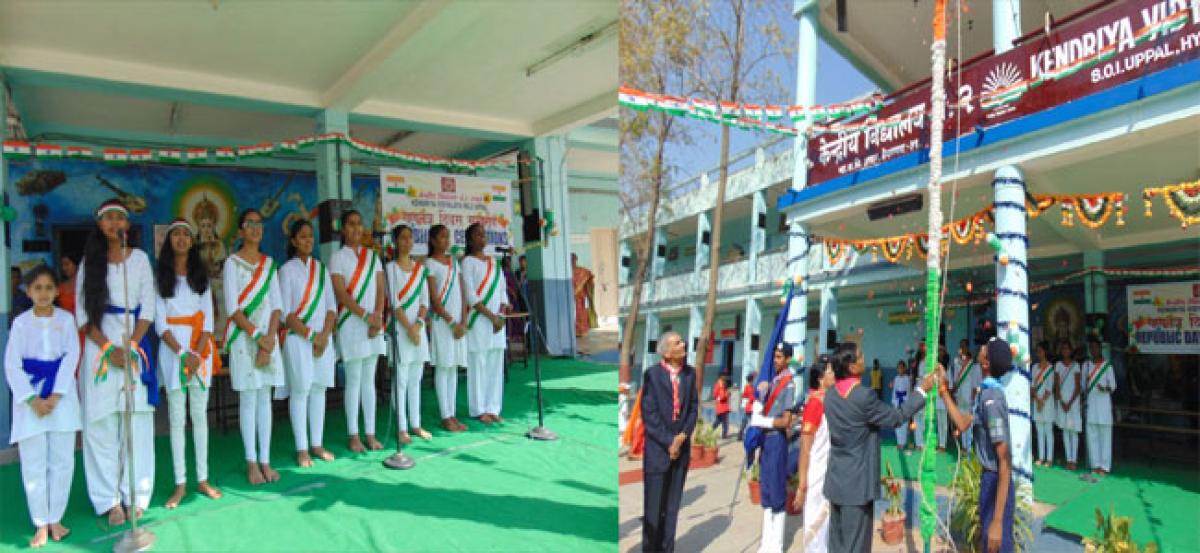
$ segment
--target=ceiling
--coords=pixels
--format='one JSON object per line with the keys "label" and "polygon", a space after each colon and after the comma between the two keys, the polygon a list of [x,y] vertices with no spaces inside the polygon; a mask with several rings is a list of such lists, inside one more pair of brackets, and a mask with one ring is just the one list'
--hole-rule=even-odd
{"label": "ceiling", "polygon": [[[873,76],[891,91],[928,77],[931,72],[929,44],[934,0],[857,0],[847,3],[847,32],[837,32],[836,0],[818,0],[819,21],[829,40],[837,42],[852,55],[848,56],[867,76]],[[948,0],[947,57],[967,60],[992,48],[992,1]],[[1006,0],[1020,2],[1021,35],[1043,27],[1048,14],[1055,19],[1061,19],[1082,8],[1094,4],[1097,0]],[[916,41],[912,30],[923,39]],[[958,38],[961,34],[961,48]]]}
{"label": "ceiling", "polygon": [[[327,109],[349,113],[351,135],[369,141],[424,154],[481,158],[530,137],[566,132],[616,116],[616,1],[561,2],[549,0],[485,2],[439,0],[372,2],[302,0],[288,4],[243,0],[185,0],[128,4],[14,0],[0,3],[0,66],[29,137],[66,135],[169,140],[173,138],[242,143],[288,138],[313,133],[317,114]],[[586,154],[578,163],[592,168],[602,162]],[[607,172],[617,173],[614,154]]]}

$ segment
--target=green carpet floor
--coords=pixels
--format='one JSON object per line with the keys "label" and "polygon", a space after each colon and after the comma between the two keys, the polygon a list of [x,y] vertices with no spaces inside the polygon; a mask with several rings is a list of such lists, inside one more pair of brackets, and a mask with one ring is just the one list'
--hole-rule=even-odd
{"label": "green carpet floor", "polygon": [[[561,436],[557,442],[533,442],[522,435],[537,422],[533,369],[514,365],[506,388],[503,425],[487,427],[466,418],[465,383],[459,379],[460,415],[472,431],[450,434],[437,430],[436,396],[426,381],[421,416],[434,435],[432,443],[419,440],[405,450],[418,461],[415,470],[390,472],[380,464],[390,450],[354,455],[345,448],[345,418],[340,408],[328,414],[325,445],[339,458],[303,470],[295,464],[290,422],[277,414],[272,439],[273,466],[283,475],[281,481],[255,488],[246,483],[241,440],[235,427],[223,435],[213,427],[210,438],[210,480],[226,494],[217,502],[192,493],[176,511],[161,507],[174,485],[167,436],[159,437],[156,446],[156,488],[144,522],[158,536],[157,551],[349,551],[372,550],[439,551],[611,551],[616,547],[618,516],[615,367],[568,360],[542,360],[546,425]],[[64,524],[74,531],[63,543],[49,543],[48,550],[110,550],[119,532],[94,515],[86,494],[83,467],[79,456]],[[32,534],[17,463],[0,468],[0,551],[25,549]],[[386,401],[380,401],[377,426],[381,435],[388,427]]]}
{"label": "green carpet floor", "polygon": [[[1163,553],[1192,553],[1200,549],[1200,472],[1174,464],[1151,462],[1131,463],[1123,461],[1113,468],[1116,472],[1091,483],[1080,479],[1086,471],[1069,471],[1061,465],[1053,467],[1034,467],[1034,495],[1036,501],[1056,506],[1045,519],[1045,525],[1056,530],[1079,536],[1092,536],[1096,527],[1095,509],[1100,508],[1106,515],[1112,505],[1116,515],[1133,517],[1132,536],[1139,546],[1153,540]],[[919,470],[919,452],[901,453],[890,440],[885,440],[881,453],[881,471],[890,463],[897,476],[911,481],[916,480]],[[953,449],[937,455],[937,484],[948,487],[953,477],[958,454]]]}

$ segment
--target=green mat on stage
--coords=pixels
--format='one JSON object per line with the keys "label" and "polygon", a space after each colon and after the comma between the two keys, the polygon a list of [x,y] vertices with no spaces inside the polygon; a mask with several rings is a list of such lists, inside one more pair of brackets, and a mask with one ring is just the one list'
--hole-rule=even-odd
{"label": "green mat on stage", "polygon": [[[326,420],[325,443],[338,459],[305,470],[296,466],[290,422],[276,414],[272,439],[272,464],[282,475],[280,482],[254,487],[246,483],[243,447],[236,426],[224,434],[210,425],[209,478],[226,496],[215,502],[194,493],[195,475],[188,435],[190,494],[176,511],[161,507],[174,485],[168,437],[160,435],[156,444],[156,484],[151,505],[143,521],[157,536],[156,550],[229,551],[407,550],[412,551],[611,551],[617,546],[617,512],[616,367],[568,360],[542,360],[546,425],[561,437],[555,442],[535,442],[523,436],[537,421],[533,369],[516,366],[510,368],[504,403],[505,424],[488,427],[466,418],[465,381],[459,382],[460,417],[472,431],[452,434],[439,430],[436,397],[426,378],[422,402],[422,420],[435,434],[431,443],[417,439],[405,451],[418,461],[410,471],[389,471],[380,464],[391,450],[352,455],[345,446],[345,419],[342,409],[332,410]],[[73,530],[63,543],[49,543],[48,550],[109,550],[122,528],[110,529],[93,513],[88,497],[79,453],[64,524]],[[4,516],[0,518],[0,550],[25,550],[32,533],[20,480],[19,464],[0,466],[0,493]],[[381,440],[387,428],[387,400],[380,396],[377,425]]]}
{"label": "green mat on stage", "polygon": [[[1133,517],[1132,534],[1139,546],[1154,540],[1163,553],[1196,551],[1200,540],[1200,526],[1197,522],[1197,515],[1200,511],[1200,473],[1176,465],[1118,462],[1114,473],[1090,483],[1080,479],[1086,471],[1069,471],[1060,465],[1053,467],[1034,467],[1034,493],[1036,501],[1054,506],[1054,510],[1045,518],[1045,525],[1056,530],[1079,536],[1091,536],[1096,529],[1095,509],[1100,508],[1106,515],[1111,504],[1117,515]],[[885,440],[881,450],[881,470],[885,470],[889,461],[897,477],[915,482],[919,471],[919,452],[915,451],[910,455],[899,452],[893,441]],[[952,450],[937,454],[937,485],[948,486],[953,477],[957,454]]]}

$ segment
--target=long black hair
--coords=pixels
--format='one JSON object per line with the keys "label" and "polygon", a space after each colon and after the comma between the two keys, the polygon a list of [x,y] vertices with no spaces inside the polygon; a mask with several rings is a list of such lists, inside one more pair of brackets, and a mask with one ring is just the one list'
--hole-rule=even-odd
{"label": "long black hair", "polygon": [[[174,297],[176,282],[176,275],[174,266],[175,254],[170,242],[170,233],[164,241],[157,256],[155,271],[156,286],[159,296],[165,299]],[[186,279],[189,286],[196,294],[202,294],[209,288],[209,278],[201,259],[195,237],[193,237],[193,242],[187,253],[187,272]]]}
{"label": "long black hair", "polygon": [[309,220],[301,218],[294,221],[289,228],[286,244],[286,258],[290,259],[297,256],[298,252],[293,244],[293,241],[300,231],[306,226],[311,228],[312,224]]}
{"label": "long black hair", "polygon": [[351,209],[342,213],[339,222],[339,235],[342,242],[345,242],[344,236],[346,225],[350,217],[357,214],[361,218],[361,214],[357,210]]}
{"label": "long black hair", "polygon": [[[110,295],[107,284],[108,264],[108,242],[96,221],[86,241],[83,252],[84,278],[83,288],[84,298],[84,309],[90,323],[99,328],[105,311],[110,300]],[[109,200],[103,203],[116,202],[116,198]]]}
{"label": "long black hair", "polygon": [[483,229],[481,224],[477,222],[478,223],[473,223],[467,227],[466,232],[467,239],[465,251],[467,255],[472,255],[477,252],[472,249],[470,237],[472,233],[477,231],[482,232]]}
{"label": "long black hair", "polygon": [[433,240],[442,232],[447,232],[448,228],[444,225],[440,224],[436,224],[431,226],[427,235],[427,247],[429,251],[429,255],[433,255],[432,248]]}

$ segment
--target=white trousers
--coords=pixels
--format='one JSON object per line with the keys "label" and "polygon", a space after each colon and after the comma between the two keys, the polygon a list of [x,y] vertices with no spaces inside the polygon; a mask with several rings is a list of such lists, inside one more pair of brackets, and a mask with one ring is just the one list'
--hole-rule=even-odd
{"label": "white trousers", "polygon": [[307,392],[301,393],[292,392],[289,397],[289,410],[295,441],[296,451],[307,451],[311,447],[316,448],[323,447],[323,433],[325,413],[326,393],[326,387],[313,383]]}
{"label": "white trousers", "polygon": [[30,516],[35,527],[41,527],[60,522],[65,511],[74,472],[74,458],[75,432],[43,432],[28,437],[18,442],[18,450],[21,466],[21,473]]}
{"label": "white trousers", "polygon": [[[89,497],[98,516],[121,504],[130,505],[127,461],[122,420],[123,414],[113,413],[83,424],[84,467]],[[136,412],[131,416],[134,457],[136,505],[143,510],[149,507],[154,479],[154,422],[152,413]]]}
{"label": "white trousers", "polygon": [[348,433],[352,436],[357,436],[359,432],[358,420],[360,401],[364,420],[366,434],[373,436],[375,432],[376,402],[375,379],[378,356],[372,356],[343,362],[346,378],[344,396]]}
{"label": "white trousers", "polygon": [[938,447],[945,450],[948,430],[947,410],[936,410],[937,421],[938,443]]}
{"label": "white trousers", "polygon": [[1054,434],[1054,426],[1052,422],[1035,422],[1038,435],[1038,459],[1042,461],[1052,461],[1053,459],[1055,445]]}
{"label": "white trousers", "polygon": [[[208,430],[207,407],[209,396],[209,390],[194,386],[187,386],[167,392],[171,452],[176,486],[186,484],[186,466],[185,411],[189,414],[192,423],[193,441],[196,464],[197,481],[203,482],[208,480]],[[191,404],[185,409],[185,402]]]}
{"label": "white trousers", "polygon": [[468,393],[470,417],[477,417],[483,414],[499,415],[502,407],[503,394],[504,358],[504,348],[497,348],[479,352],[468,353]]}
{"label": "white trousers", "polygon": [[908,444],[908,437],[909,429],[908,421],[904,421],[894,429],[896,437],[897,445],[903,449]]}
{"label": "white trousers", "polygon": [[802,539],[804,553],[827,553],[830,505],[819,489],[815,492],[810,488],[805,501],[803,520],[804,525]]}
{"label": "white trousers", "polygon": [[[270,444],[272,421],[271,386],[266,386],[256,389],[239,392],[239,424],[245,450],[245,458],[248,463],[256,463],[269,464]],[[257,450],[255,441],[256,437],[258,442]]]}
{"label": "white trousers", "polygon": [[762,537],[760,539],[760,544],[759,553],[782,553],[783,549],[783,543],[787,511],[773,512],[769,509],[764,509]]}
{"label": "white trousers", "polygon": [[398,419],[399,431],[408,432],[410,421],[412,428],[420,428],[420,396],[421,390],[420,386],[424,366],[422,362],[406,364],[396,366],[397,374],[394,380],[395,391],[396,409]]}
{"label": "white trousers", "polygon": [[457,372],[457,367],[439,367],[435,368],[435,386],[439,404],[439,411],[442,419],[456,417]]}
{"label": "white trousers", "polygon": [[1062,429],[1066,459],[1067,462],[1073,464],[1077,463],[1077,457],[1079,436],[1079,432],[1073,431],[1066,429]]}
{"label": "white trousers", "polygon": [[1107,472],[1111,472],[1112,442],[1112,425],[1106,424],[1088,423],[1086,436],[1088,451],[1089,462],[1092,468],[1100,468]]}

